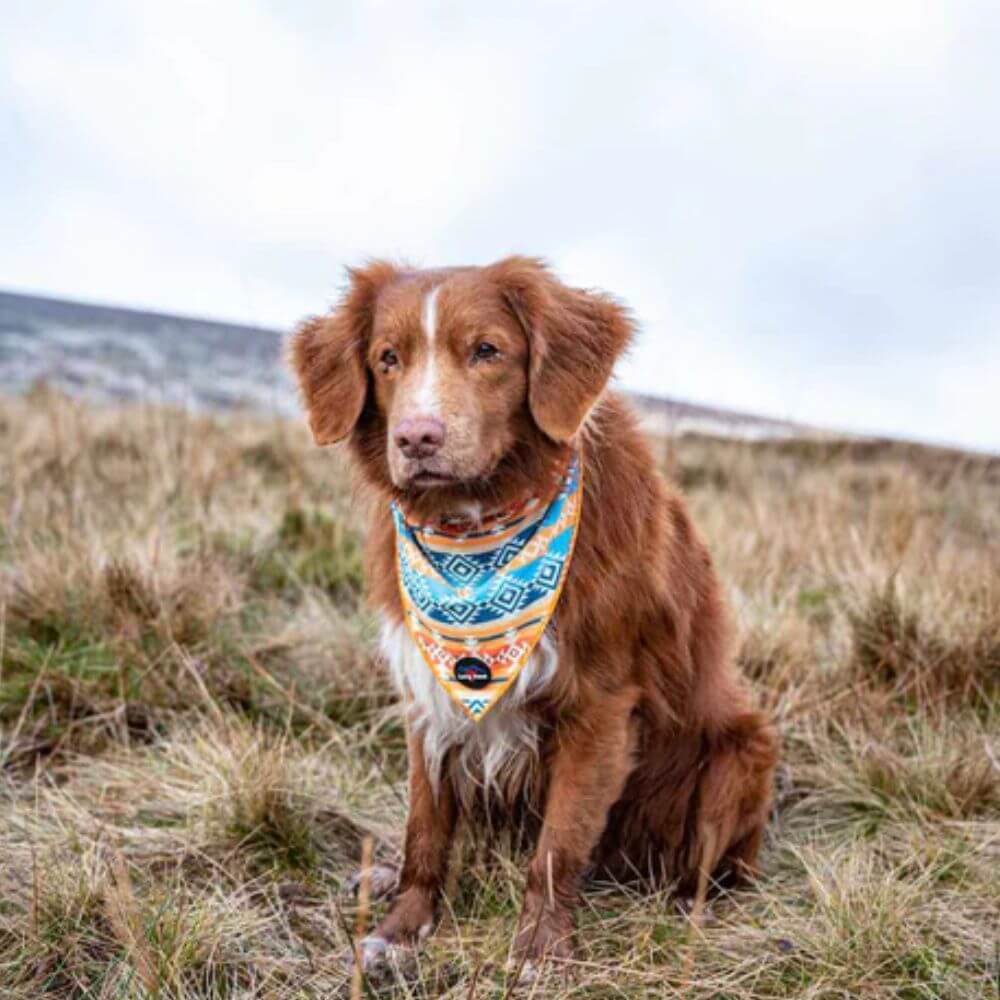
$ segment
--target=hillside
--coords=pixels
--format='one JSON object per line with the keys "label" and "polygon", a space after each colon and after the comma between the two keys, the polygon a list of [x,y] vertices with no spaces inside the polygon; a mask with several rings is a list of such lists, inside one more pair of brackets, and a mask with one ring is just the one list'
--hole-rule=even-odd
{"label": "hillside", "polygon": [[[193,405],[212,410],[242,408],[270,414],[295,415],[299,409],[281,357],[283,331],[130,309],[0,292],[0,392],[21,392],[42,381],[66,392],[105,401],[125,400]],[[784,421],[660,397],[636,394],[631,397],[654,433],[672,433],[691,430],[732,436],[755,437],[815,435],[817,431]]]}

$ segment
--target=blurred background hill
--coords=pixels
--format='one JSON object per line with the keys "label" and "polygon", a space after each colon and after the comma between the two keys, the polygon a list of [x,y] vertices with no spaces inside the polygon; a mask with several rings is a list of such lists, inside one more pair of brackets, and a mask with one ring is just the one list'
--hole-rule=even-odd
{"label": "blurred background hill", "polygon": [[[43,381],[61,390],[95,399],[157,402],[211,409],[245,409],[288,416],[299,411],[282,355],[286,331],[0,291],[0,392],[22,392]],[[791,422],[637,392],[629,394],[651,432],[665,434],[695,432],[744,437],[816,436],[833,434]]]}

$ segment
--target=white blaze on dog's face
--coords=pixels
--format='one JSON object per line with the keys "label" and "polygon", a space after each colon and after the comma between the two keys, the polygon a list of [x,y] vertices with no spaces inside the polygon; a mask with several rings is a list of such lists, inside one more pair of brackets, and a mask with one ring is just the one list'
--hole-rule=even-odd
{"label": "white blaze on dog's face", "polygon": [[386,450],[390,476],[396,487],[425,489],[488,476],[512,445],[524,421],[530,420],[526,407],[528,352],[526,334],[505,307],[495,288],[473,271],[423,274],[395,283],[381,292],[375,313],[366,363],[373,374],[376,402],[386,421]]}

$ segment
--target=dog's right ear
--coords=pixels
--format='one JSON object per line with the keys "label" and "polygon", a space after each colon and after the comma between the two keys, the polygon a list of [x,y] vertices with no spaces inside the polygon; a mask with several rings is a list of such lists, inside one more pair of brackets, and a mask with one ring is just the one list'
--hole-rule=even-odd
{"label": "dog's right ear", "polygon": [[309,318],[301,323],[291,338],[288,351],[289,363],[297,379],[313,437],[318,445],[332,444],[346,437],[355,427],[364,409],[369,383],[365,357],[373,323],[378,294],[397,274],[396,268],[388,262],[375,261],[362,268],[348,270],[350,282],[347,292],[329,315]]}

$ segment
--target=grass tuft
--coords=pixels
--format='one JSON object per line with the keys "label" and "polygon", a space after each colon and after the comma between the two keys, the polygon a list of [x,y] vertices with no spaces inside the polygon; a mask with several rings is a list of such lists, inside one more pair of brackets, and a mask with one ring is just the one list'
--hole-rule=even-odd
{"label": "grass tuft", "polygon": [[850,617],[856,670],[861,676],[889,686],[900,696],[927,706],[944,700],[956,705],[974,705],[985,707],[995,704],[1000,693],[1000,606],[983,611],[971,605],[966,612],[980,619],[967,622],[951,636],[939,635],[918,611],[907,608],[896,580],[891,578],[883,588],[872,593]]}

